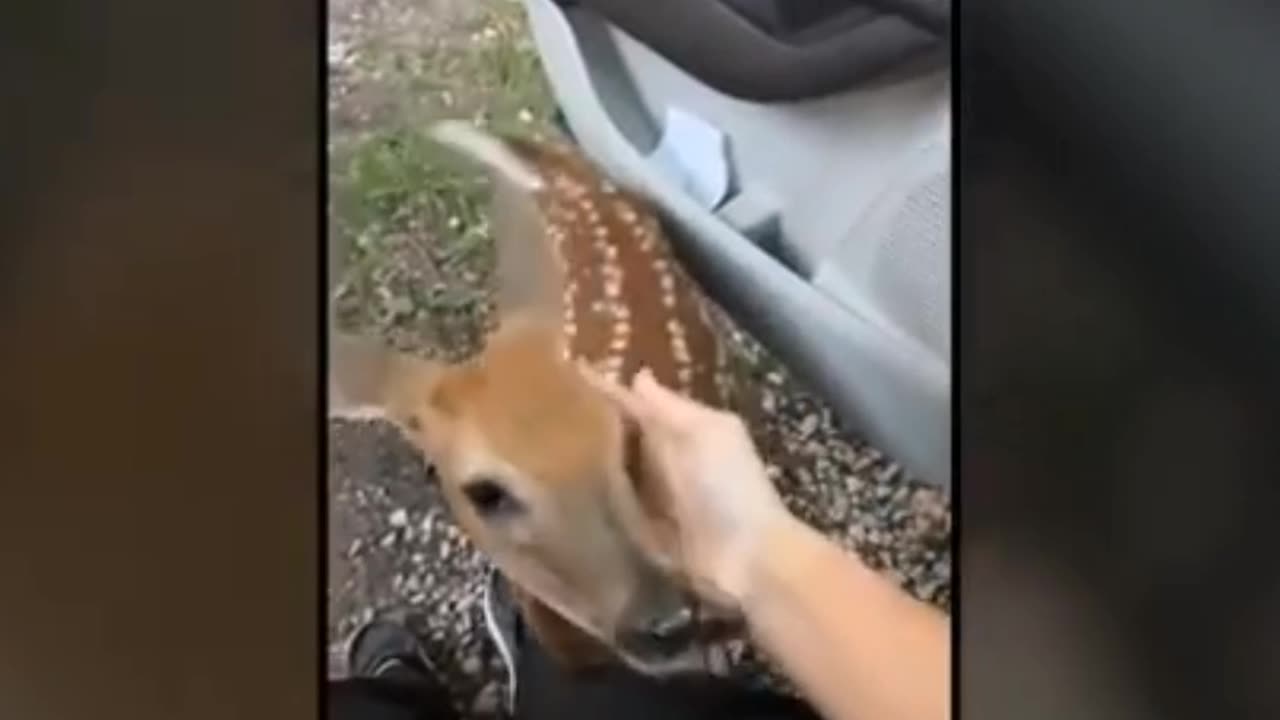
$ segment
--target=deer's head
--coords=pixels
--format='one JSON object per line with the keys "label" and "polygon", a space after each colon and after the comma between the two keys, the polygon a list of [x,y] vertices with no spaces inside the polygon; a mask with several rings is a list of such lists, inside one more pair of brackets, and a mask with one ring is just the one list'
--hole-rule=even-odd
{"label": "deer's head", "polygon": [[663,381],[703,399],[714,392],[722,358],[696,291],[677,269],[653,216],[638,198],[618,190],[577,154],[562,147],[499,139],[455,123],[439,126],[436,136],[487,165],[493,178],[499,327],[478,357],[460,365],[443,365],[392,351],[372,341],[334,335],[330,345],[332,409],[350,413],[362,408],[392,420],[435,466],[451,510],[464,531],[522,593],[533,629],[546,644],[566,646],[564,634],[580,633],[642,671],[657,673],[687,667],[697,637],[697,612],[683,578],[661,488],[645,466],[635,437],[610,401],[582,376],[575,362],[586,361],[615,376],[647,366]]}

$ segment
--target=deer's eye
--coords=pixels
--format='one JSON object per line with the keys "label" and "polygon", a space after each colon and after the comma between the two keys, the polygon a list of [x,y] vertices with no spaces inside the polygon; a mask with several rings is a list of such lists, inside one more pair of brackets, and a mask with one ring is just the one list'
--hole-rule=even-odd
{"label": "deer's eye", "polygon": [[503,517],[513,515],[523,511],[523,504],[512,495],[495,479],[487,477],[482,477],[469,481],[463,488],[463,492],[479,514],[484,517]]}

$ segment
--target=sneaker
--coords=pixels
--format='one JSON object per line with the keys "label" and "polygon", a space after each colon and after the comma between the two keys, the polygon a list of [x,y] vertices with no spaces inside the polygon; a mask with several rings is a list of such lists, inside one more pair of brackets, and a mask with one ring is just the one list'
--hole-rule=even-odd
{"label": "sneaker", "polygon": [[417,636],[402,624],[386,619],[376,619],[355,630],[348,643],[347,654],[349,676],[355,677],[380,677],[397,668],[406,668],[432,679],[440,676]]}
{"label": "sneaker", "polygon": [[506,670],[507,680],[504,701],[508,716],[514,714],[517,680],[516,664],[519,642],[522,632],[522,626],[516,604],[505,579],[495,569],[490,569],[485,584],[483,600],[483,613],[487,631],[498,652]]}

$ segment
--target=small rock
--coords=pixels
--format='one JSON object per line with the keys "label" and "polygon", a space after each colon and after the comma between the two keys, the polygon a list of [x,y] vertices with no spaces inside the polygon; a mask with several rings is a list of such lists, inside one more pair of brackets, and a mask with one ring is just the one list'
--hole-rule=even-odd
{"label": "small rock", "polygon": [[941,588],[942,583],[936,580],[926,580],[919,585],[917,595],[924,600],[931,601],[937,597]]}
{"label": "small rock", "polygon": [[808,414],[802,420],[799,427],[800,439],[808,439],[817,429],[819,425],[819,417],[815,414]]}
{"label": "small rock", "polygon": [[849,508],[849,499],[840,493],[831,498],[829,505],[829,509],[832,517],[838,519],[844,518]]}
{"label": "small rock", "polygon": [[390,548],[395,543],[396,535],[396,531],[392,530],[384,534],[380,540],[379,545],[384,548]]}
{"label": "small rock", "polygon": [[408,522],[408,514],[405,508],[398,508],[389,514],[388,521],[391,526],[397,528],[402,528],[407,526]]}
{"label": "small rock", "polygon": [[884,482],[886,483],[892,481],[900,473],[900,466],[896,463],[889,463],[876,473],[876,477],[879,482]]}
{"label": "small rock", "polygon": [[495,714],[499,708],[501,700],[501,689],[496,681],[490,681],[476,694],[471,707],[472,716],[490,716]]}
{"label": "small rock", "polygon": [[405,297],[401,296],[396,296],[387,301],[386,306],[386,310],[388,314],[394,317],[407,315],[411,314],[414,308],[412,301]]}
{"label": "small rock", "polygon": [[772,413],[776,411],[777,407],[777,398],[775,394],[767,390],[763,390],[761,398],[761,405],[765,412]]}
{"label": "small rock", "polygon": [[469,655],[460,663],[460,668],[463,673],[470,676],[478,675],[482,669],[482,664],[478,656],[473,655]]}

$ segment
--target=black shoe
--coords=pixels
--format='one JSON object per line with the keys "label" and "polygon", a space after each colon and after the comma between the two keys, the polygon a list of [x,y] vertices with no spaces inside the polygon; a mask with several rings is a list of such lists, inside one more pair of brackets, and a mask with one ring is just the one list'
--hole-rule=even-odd
{"label": "black shoe", "polygon": [[516,605],[506,582],[498,572],[491,569],[486,582],[483,600],[483,612],[487,631],[501,658],[507,673],[506,693],[504,698],[505,708],[509,716],[514,714],[517,680],[517,661],[520,641],[522,634],[522,625]]}
{"label": "black shoe", "polygon": [[365,624],[354,633],[349,641],[347,654],[349,675],[353,677],[382,677],[393,671],[408,670],[424,675],[427,679],[435,681],[439,675],[418,637],[402,624],[384,619],[378,619]]}

